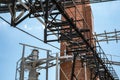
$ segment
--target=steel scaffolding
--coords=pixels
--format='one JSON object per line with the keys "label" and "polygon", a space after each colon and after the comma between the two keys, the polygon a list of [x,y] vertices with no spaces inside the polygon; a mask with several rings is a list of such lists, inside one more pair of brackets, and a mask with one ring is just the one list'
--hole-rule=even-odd
{"label": "steel scaffolding", "polygon": [[[90,68],[91,72],[91,80],[96,80],[97,76],[100,80],[119,80],[119,79],[115,71],[112,66],[112,65],[106,56],[104,52],[100,46],[98,42],[96,43],[95,43],[97,41],[96,38],[93,37],[91,41],[91,37],[86,37],[85,34],[91,34],[90,30],[87,28],[79,29],[77,24],[81,24],[81,22],[87,26],[89,26],[86,21],[85,19],[81,14],[76,6],[79,5],[83,5],[91,3],[105,2],[110,1],[115,1],[113,0],[79,0],[81,1],[77,0],[13,0],[10,2],[0,0],[0,12],[3,13],[10,12],[11,16],[11,20],[10,24],[15,27],[27,18],[35,18],[39,20],[45,27],[44,32],[44,41],[45,43],[57,41],[60,42],[65,42],[69,45],[66,46],[66,54],[72,53],[74,55],[70,56],[64,56],[58,57],[58,53],[56,56],[49,59],[49,52],[50,51],[46,50],[48,53],[47,57],[44,59],[35,59],[37,60],[30,59],[31,57],[32,56],[24,57],[24,47],[30,45],[23,44],[23,55],[21,59],[20,60],[20,67],[17,67],[17,70],[20,70],[20,75],[19,80],[24,80],[24,72],[25,70],[24,65],[25,65],[28,70],[28,68],[27,67],[33,65],[35,74],[39,73],[36,70],[39,68],[41,69],[44,68],[46,69],[46,80],[48,80],[48,68],[56,65],[56,80],[58,79],[58,64],[60,64],[68,60],[73,60],[71,75],[71,80],[77,79],[77,77],[74,72],[75,72],[75,66],[76,60],[82,60],[80,61],[84,64],[83,65],[86,72],[86,67]],[[76,19],[76,16],[72,17],[71,18],[65,9],[71,8],[69,7],[73,7],[77,13],[79,13],[82,18],[83,19]],[[30,75],[28,79],[31,80],[32,77],[36,77],[36,78],[32,80],[37,80],[38,75],[37,77],[36,75],[30,76],[33,74],[29,72]],[[56,62],[55,64],[49,65],[49,61],[53,61],[51,60],[56,60]],[[46,64],[46,66],[42,67],[42,68],[38,66],[43,65],[41,64]],[[48,38],[53,36],[55,35],[56,36],[53,40],[53,38]],[[60,17],[61,17],[61,15],[64,19],[63,21]],[[92,43],[90,42],[94,42],[94,45],[93,43]],[[60,59],[64,59],[63,61]],[[70,13],[73,14],[73,12]],[[77,42],[76,40],[77,37]],[[38,47],[33,47],[36,48]]]}

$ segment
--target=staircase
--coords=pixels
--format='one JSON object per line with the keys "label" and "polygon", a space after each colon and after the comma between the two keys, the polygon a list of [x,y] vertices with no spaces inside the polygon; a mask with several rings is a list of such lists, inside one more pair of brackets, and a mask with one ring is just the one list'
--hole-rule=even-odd
{"label": "staircase", "polygon": [[[98,76],[100,80],[119,80],[119,79],[113,68],[111,64],[106,64],[106,61],[109,61],[104,52],[100,46],[99,43],[92,43],[90,38],[85,35],[89,33],[91,34],[89,29],[85,28],[81,29],[75,24],[76,21],[76,24],[78,20],[73,17],[73,18],[70,17],[68,13],[63,9],[65,9],[63,5],[59,1],[57,2],[56,0],[52,0],[52,3],[56,5],[56,7],[61,14],[64,19],[59,21],[57,21],[57,19],[50,22],[47,19],[47,25],[45,29],[45,42],[52,42],[56,41],[61,42],[66,42],[66,54],[70,55],[72,54],[74,55],[72,71],[71,78],[71,80],[73,80],[73,76],[75,79],[76,77],[74,73],[75,69],[75,61],[77,58],[78,55],[82,61],[87,63],[87,65],[91,71],[91,72],[95,75],[90,78],[93,80],[95,80]],[[56,39],[50,38],[50,39],[47,37],[52,36],[53,36],[55,35],[57,36]],[[79,19],[79,22],[83,22],[84,24],[84,19]],[[56,16],[59,14],[54,15]],[[54,19],[56,18],[55,16]],[[92,41],[93,42],[93,39]],[[83,55],[84,54],[86,55]]]}

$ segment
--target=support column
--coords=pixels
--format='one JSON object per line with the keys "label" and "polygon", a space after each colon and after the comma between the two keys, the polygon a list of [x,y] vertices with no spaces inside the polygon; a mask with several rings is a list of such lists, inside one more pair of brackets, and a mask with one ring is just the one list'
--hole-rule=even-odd
{"label": "support column", "polygon": [[25,49],[25,45],[23,45],[23,48],[22,57],[21,61],[22,59],[20,66],[20,80],[24,80],[24,66],[25,58],[24,60]]}
{"label": "support column", "polygon": [[84,66],[85,76],[85,80],[87,80],[87,67],[86,62],[84,62]]}
{"label": "support column", "polygon": [[[49,61],[47,60],[46,67],[46,80],[48,80],[48,69]],[[49,51],[47,51],[47,58],[48,60],[49,56]]]}
{"label": "support column", "polygon": [[58,61],[58,57],[59,57],[57,52],[56,57],[56,80],[58,80],[58,64],[59,66]]}

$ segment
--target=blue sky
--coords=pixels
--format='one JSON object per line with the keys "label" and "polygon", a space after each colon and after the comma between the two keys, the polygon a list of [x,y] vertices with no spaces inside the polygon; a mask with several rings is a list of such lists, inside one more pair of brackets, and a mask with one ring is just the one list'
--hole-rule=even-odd
{"label": "blue sky", "polygon": [[[54,52],[52,53],[56,52],[60,52],[54,48],[49,46],[50,45],[44,44],[44,43],[37,40],[20,31],[15,28],[12,27],[1,20],[0,21],[0,25],[1,23],[0,28],[0,64],[1,62],[0,71],[1,72],[3,73],[0,73],[1,77],[1,80],[14,80],[15,78],[16,62],[21,58],[22,50],[22,46],[18,44],[20,43],[24,43],[37,46],[43,48],[50,47],[48,48]],[[28,19],[26,20],[22,23],[18,25],[18,27],[26,31],[31,33],[40,38],[43,39],[43,28],[41,24],[35,19]],[[9,14],[3,14],[5,15],[1,15],[4,16],[9,16]],[[58,44],[54,43],[55,46],[59,47]],[[10,19],[5,18],[8,20]],[[43,78],[44,80],[46,79],[44,78]]]}
{"label": "blue sky", "polygon": [[[15,78],[16,63],[21,56],[22,50],[22,46],[19,45],[19,43],[25,43],[38,46],[43,48],[48,47],[55,52],[58,52],[58,50],[47,45],[42,42],[39,41],[29,36],[14,28],[13,28],[4,22],[0,19],[0,64],[1,62],[0,71],[1,80],[14,80]],[[116,1],[114,2],[110,2],[100,3],[92,4],[92,8],[94,19],[94,31],[97,33],[101,33],[105,30],[109,32],[110,31],[114,31],[114,29],[120,30],[120,14],[120,1]],[[41,24],[35,19],[28,19],[18,25],[18,27],[23,29],[33,34],[42,39],[43,39],[43,28]],[[101,43],[101,45],[106,54],[119,55],[120,57],[120,40],[117,44],[114,40],[113,42],[109,42],[109,44],[105,43]],[[4,16],[2,17],[6,18],[9,22],[10,20],[9,14],[0,14],[0,16]],[[114,66],[116,70],[120,77],[120,67],[116,66]],[[113,57],[113,61],[114,60],[120,61],[120,58],[118,57]],[[54,45],[58,46],[58,43],[54,43]]]}
{"label": "blue sky", "polygon": [[[120,31],[120,15],[119,17],[120,11],[120,7],[119,9],[120,5],[120,1],[116,1],[112,2],[108,2],[102,3],[92,4],[92,8],[94,19],[94,31],[97,33],[104,33],[105,29],[106,31],[107,32],[111,32],[115,30],[115,29],[119,31]],[[100,44],[106,54],[116,55],[120,56],[120,51],[119,53],[120,47],[119,48],[120,44],[120,40],[117,44],[116,41],[111,41],[111,43],[110,41],[108,45],[106,42],[101,42]],[[120,69],[120,66],[114,66],[114,67],[116,71],[120,78],[120,71],[119,73]],[[112,59],[114,61],[119,61],[120,63],[120,57],[113,56]],[[110,58],[110,56],[107,57]]]}

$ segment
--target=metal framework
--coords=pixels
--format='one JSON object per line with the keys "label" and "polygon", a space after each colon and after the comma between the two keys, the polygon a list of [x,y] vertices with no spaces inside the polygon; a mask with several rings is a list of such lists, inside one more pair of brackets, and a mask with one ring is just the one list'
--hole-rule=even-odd
{"label": "metal framework", "polygon": [[[88,61],[94,61],[89,65],[91,66],[93,62],[94,67],[91,72],[94,73],[95,76],[91,78],[93,80],[97,78],[95,77],[99,77],[100,80],[116,80],[119,78],[116,76],[110,76],[112,75],[109,69],[108,65],[105,65],[105,61],[108,60],[105,56],[105,55],[101,48],[99,47],[101,46],[95,47],[95,45],[91,44],[90,43],[89,39],[86,39],[84,35],[82,34],[86,32],[86,29],[81,30],[76,26],[74,22],[77,22],[77,20],[73,18],[71,18],[65,10],[64,5],[63,3],[62,5],[60,1],[52,0],[51,0],[56,7],[55,9],[57,8],[59,12],[61,13],[65,20],[60,22],[55,19],[58,14],[56,14],[56,16],[51,20],[49,20],[49,17],[51,17],[50,13],[50,11],[52,15],[51,9],[46,8],[45,13],[46,26],[45,29],[45,42],[61,41],[65,41],[70,45],[67,47],[71,48],[67,50],[68,54],[67,52],[68,55],[70,51],[71,52],[74,54],[73,65],[72,69],[71,80],[73,80],[74,77],[77,80],[75,74],[74,75],[75,67],[75,61],[77,56],[83,53],[86,53],[85,58],[86,58],[85,60],[88,59]],[[57,40],[53,39],[54,40],[48,40],[49,38],[48,39],[49,34],[47,33],[49,33],[48,29],[52,30],[53,28],[55,33],[55,30],[58,37]],[[73,40],[76,38],[80,38],[81,39],[77,42]],[[83,19],[78,21],[78,22],[83,20],[83,23],[87,23],[86,22],[83,17]],[[46,1],[46,6],[49,6],[49,1]],[[76,4],[73,0],[73,4],[76,8]],[[100,51],[97,52],[97,47]],[[68,26],[66,31],[66,27],[63,26]],[[103,55],[103,58],[100,56]],[[116,75],[116,74],[117,73],[113,74]],[[60,25],[60,29],[59,27]],[[88,29],[87,31],[89,31]],[[82,60],[84,61],[84,59]],[[112,71],[114,71],[113,69]]]}
{"label": "metal framework", "polygon": [[[5,3],[4,1],[0,1],[1,2],[0,7],[0,11],[1,13],[6,12],[10,12],[11,14],[11,25],[15,27],[16,26],[27,18],[35,18],[39,20],[44,26],[45,24],[44,35],[44,43],[57,41],[60,42],[65,42],[68,44],[66,50],[66,54],[73,53],[74,57],[73,58],[73,64],[72,69],[71,80],[77,79],[76,75],[74,74],[75,70],[75,61],[77,60],[77,56],[83,62],[91,69],[91,74],[95,74],[92,76],[91,75],[91,80],[95,80],[98,76],[100,80],[119,80],[119,79],[112,66],[110,62],[110,64],[106,64],[106,61],[109,62],[104,52],[100,46],[99,43],[93,44],[91,44],[91,39],[89,38],[88,40],[84,35],[90,33],[89,29],[85,28],[81,29],[80,30],[76,24],[78,24],[82,22],[86,26],[88,26],[83,16],[82,19],[76,19],[76,15],[74,18],[71,18],[65,10],[67,8],[74,7],[79,14],[79,10],[77,10],[76,5],[82,5],[92,3],[104,2],[109,1],[115,1],[113,0],[89,0],[91,1],[85,0],[78,1],[76,0],[35,0],[12,0],[11,2]],[[60,19],[61,16],[65,19],[63,20]],[[16,12],[20,11],[19,12],[19,13]],[[52,38],[52,39],[50,38],[51,36]],[[85,53],[85,55],[82,54]],[[77,37],[77,42],[76,40]],[[23,74],[22,72],[22,74],[21,77]],[[19,79],[22,80],[24,79]],[[24,68],[20,68],[22,69]],[[21,70],[23,71],[25,70]],[[45,79],[47,80],[47,78]],[[68,27],[65,27],[66,26]],[[47,64],[47,61],[46,62]],[[47,74],[46,75],[47,77]]]}
{"label": "metal framework", "polygon": [[[17,25],[23,21],[27,18],[29,17],[30,18],[36,17],[43,25],[45,25],[43,20],[41,20],[40,16],[41,17],[43,18],[41,19],[45,19],[43,17],[44,13],[43,13],[45,10],[45,0],[7,0],[3,1],[5,0],[0,0],[0,13],[6,13],[10,12],[11,14],[11,24],[12,26],[16,26]],[[75,3],[78,5],[93,3],[105,2],[110,1],[117,1],[115,0],[82,0],[78,1],[80,0],[75,0]],[[74,6],[72,1],[74,0],[62,0],[61,3],[66,5],[68,7],[72,7]],[[53,4],[50,0],[49,2],[49,8],[53,8],[52,5]],[[51,15],[59,14],[61,13],[54,13]],[[19,11],[21,13],[16,13]]]}
{"label": "metal framework", "polygon": [[[39,73],[42,71],[40,70],[45,70],[45,74],[47,76],[41,79],[43,79],[48,80],[49,78],[49,72],[48,72],[51,67],[54,67],[56,70],[56,75],[54,75],[56,80],[60,80],[58,79],[59,71],[58,73],[59,69],[59,65],[64,62],[71,61],[73,58],[73,56],[59,56],[59,54],[57,53],[53,54],[51,50],[46,49],[30,45],[21,43],[19,44],[22,45],[23,48],[22,53],[22,58],[21,56],[20,60],[18,60],[16,67],[16,73],[15,80],[38,80],[41,74],[43,75],[44,73]],[[44,54],[45,56],[43,57],[39,57]],[[31,50],[32,48],[32,51],[28,52],[30,51],[27,50]],[[27,53],[29,52],[29,54]],[[41,53],[42,52],[44,53]]]}
{"label": "metal framework", "polygon": [[[49,79],[49,75],[48,70],[52,67],[54,67],[56,70],[55,74],[56,72],[55,78],[56,80],[60,80],[58,79],[59,71],[59,67],[62,71],[62,69],[59,65],[63,63],[68,61],[72,61],[73,60],[72,77],[71,80],[73,80],[73,78],[76,78],[76,80],[77,80],[77,77],[78,76],[74,75],[74,71],[75,63],[76,60],[80,60],[83,61],[84,69],[86,69],[86,66],[90,68],[92,70],[91,75],[96,72],[96,68],[98,67],[95,66],[95,62],[92,55],[87,55],[87,57],[84,53],[84,55],[79,55],[79,57],[77,53],[74,54],[74,56],[70,55],[63,56],[59,56],[57,52],[54,56],[51,50],[45,49],[38,47],[26,44],[20,43],[21,46],[22,44],[23,49],[22,53],[22,57],[18,61],[16,67],[16,73],[15,80],[24,80],[28,79],[31,80],[35,80],[39,79],[41,74],[44,74],[39,72],[41,72],[41,70],[45,70],[45,74],[46,76],[45,80],[48,80]],[[106,56],[102,50],[101,48],[100,50],[100,45],[98,49],[97,47],[97,52],[100,54],[98,54],[100,58],[100,60],[101,58],[103,62],[107,69],[108,68],[109,68],[109,72],[113,75],[114,75],[114,79],[113,80],[119,80],[111,64],[113,63],[107,59]],[[102,80],[112,80],[108,75],[107,73],[102,66],[103,65],[99,65],[99,72],[96,73],[100,73],[101,79]],[[96,75],[96,76],[91,77],[91,79],[89,80],[94,80],[96,78],[97,74]],[[42,57],[39,57],[43,54],[47,55],[46,56],[41,58]],[[33,54],[33,52],[34,50],[35,51],[34,53],[36,54]],[[28,52],[30,51],[27,50],[31,50],[33,51]],[[44,53],[43,53],[42,51],[44,51]],[[29,54],[27,53],[29,52]],[[37,55],[36,53],[37,51]],[[40,53],[42,52],[42,54]],[[31,72],[32,70],[32,74]],[[63,72],[64,74],[64,71]]]}
{"label": "metal framework", "polygon": [[[29,0],[24,1],[26,0],[1,0],[0,1],[0,13],[3,13],[10,12],[9,7],[10,9],[11,4],[15,3],[13,2],[15,1],[19,3],[15,4],[15,5],[17,9],[17,11],[27,10],[24,8],[25,6],[23,8],[23,4],[22,6],[23,3],[26,4],[28,6],[29,6],[28,2],[25,1],[29,1]],[[102,2],[113,1],[117,1],[115,0],[76,0],[74,1],[78,4],[83,4],[96,3]],[[65,0],[65,1],[65,3],[70,6],[71,5],[72,7],[71,3],[72,5],[72,0]],[[46,0],[38,0],[38,1],[43,2]],[[22,4],[20,3],[18,2],[22,2],[23,1],[23,2]],[[32,1],[36,2],[35,1],[35,0],[31,0]],[[61,0],[63,1],[64,1],[64,0]],[[36,0],[36,1],[37,1],[37,0]]]}
{"label": "metal framework", "polygon": [[108,32],[104,31],[104,33],[96,34],[95,32],[94,36],[98,39],[97,42],[105,42],[109,43],[109,41],[116,41],[117,44],[120,39],[120,31],[117,31],[116,29],[112,32]]}

